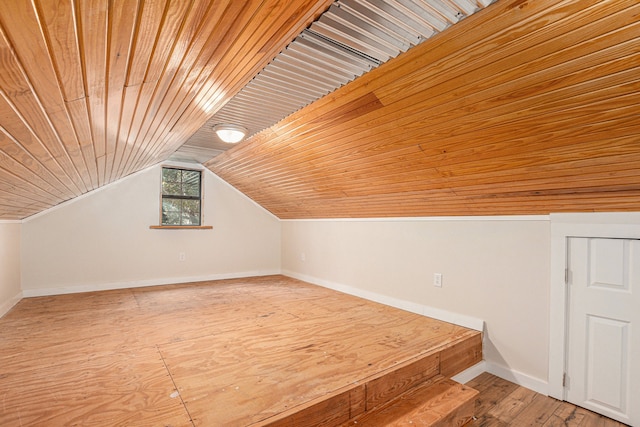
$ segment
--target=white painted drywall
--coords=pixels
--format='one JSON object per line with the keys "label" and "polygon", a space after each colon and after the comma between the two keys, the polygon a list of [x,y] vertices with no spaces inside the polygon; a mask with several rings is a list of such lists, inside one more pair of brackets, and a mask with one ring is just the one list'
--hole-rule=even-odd
{"label": "white painted drywall", "polygon": [[[159,224],[160,188],[160,166],[155,166],[87,195],[28,219],[22,225],[22,288],[25,296],[29,296],[148,285],[278,273],[280,269],[280,241],[281,233],[279,220],[232,187],[207,170],[203,172],[204,193],[203,207],[204,225],[213,225],[213,230],[155,230],[148,227]],[[179,260],[179,252],[185,252],[185,261]]]}
{"label": "white painted drywall", "polygon": [[21,298],[20,267],[20,242],[21,224],[18,222],[4,222],[0,221],[0,317],[10,310]]}
{"label": "white painted drywall", "polygon": [[[355,294],[387,297],[395,306],[426,306],[425,312],[446,312],[483,319],[485,323],[484,359],[494,372],[509,376],[515,372],[528,386],[542,391],[547,383],[549,328],[550,234],[548,217],[529,217],[525,220],[504,218],[489,220],[480,218],[463,220],[355,220],[282,221],[283,273],[339,289],[363,290]],[[442,273],[443,283],[441,288],[433,287],[433,273]]]}

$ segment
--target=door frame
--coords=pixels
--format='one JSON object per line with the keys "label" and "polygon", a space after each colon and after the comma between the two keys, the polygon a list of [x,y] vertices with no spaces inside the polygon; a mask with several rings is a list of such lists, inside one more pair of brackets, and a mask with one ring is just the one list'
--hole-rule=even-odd
{"label": "door frame", "polygon": [[567,246],[568,238],[573,237],[627,238],[632,239],[640,239],[640,212],[631,212],[627,213],[585,213],[551,214],[550,218],[551,238],[550,285],[549,356],[548,387],[548,395],[560,400],[565,400],[566,395],[563,383],[563,376],[566,364],[566,344],[568,324],[567,312],[568,296],[568,289],[565,283],[565,270],[567,266]]}

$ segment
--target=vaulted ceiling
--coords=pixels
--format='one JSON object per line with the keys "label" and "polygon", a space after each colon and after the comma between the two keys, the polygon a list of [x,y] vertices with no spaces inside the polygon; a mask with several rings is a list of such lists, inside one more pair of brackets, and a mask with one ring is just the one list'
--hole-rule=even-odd
{"label": "vaulted ceiling", "polygon": [[245,85],[279,52],[331,4],[331,0],[3,0],[0,9],[0,219],[20,219],[102,186],[166,159],[217,110]]}
{"label": "vaulted ceiling", "polygon": [[640,2],[613,0],[501,0],[298,112],[264,132],[206,163],[210,169],[282,218],[361,217],[456,215],[545,214],[552,212],[640,210]]}
{"label": "vaulted ceiling", "polygon": [[[208,161],[207,167],[281,218],[379,217],[392,216],[536,214],[571,211],[640,211],[640,5],[634,0],[500,0]],[[5,0],[0,11],[0,219],[20,219],[167,159],[281,51],[292,40],[332,3],[326,0],[205,1],[167,0],[145,1]]]}

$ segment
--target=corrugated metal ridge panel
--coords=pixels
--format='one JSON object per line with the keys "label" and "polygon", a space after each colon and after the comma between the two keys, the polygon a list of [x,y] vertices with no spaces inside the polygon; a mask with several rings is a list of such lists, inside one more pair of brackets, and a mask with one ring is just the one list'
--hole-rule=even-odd
{"label": "corrugated metal ridge panel", "polygon": [[[374,9],[376,3],[365,4],[361,1],[353,0],[342,0],[341,5],[351,10],[352,14],[359,14],[361,18],[367,20],[372,24],[383,28],[401,39],[406,43],[410,45],[417,45],[422,39],[413,32],[406,28],[405,23],[390,16],[384,13],[382,8]],[[383,4],[385,2],[378,2]]]}
{"label": "corrugated metal ridge panel", "polygon": [[[293,87],[295,81],[295,90],[300,91],[300,96],[321,97],[326,93],[326,90],[319,88],[315,81],[310,76],[296,75],[296,73],[285,68],[280,68],[274,65],[273,67],[262,75],[265,82],[271,82],[275,84],[281,83],[283,81],[288,81],[291,86],[285,86],[288,88]],[[276,72],[273,74],[270,72]]]}
{"label": "corrugated metal ridge panel", "polygon": [[350,76],[362,74],[364,70],[368,70],[373,67],[368,63],[360,62],[355,58],[349,58],[338,53],[325,48],[321,43],[321,39],[314,40],[310,37],[318,37],[309,32],[304,34],[296,44],[291,46],[290,52],[297,53],[302,57],[314,61],[320,61],[345,75]]}
{"label": "corrugated metal ridge panel", "polygon": [[249,131],[249,137],[273,125],[289,115],[441,31],[490,4],[494,0],[337,0],[330,8],[305,30],[246,86],[208,121],[206,125],[192,137],[212,136],[211,128],[217,123],[231,123],[245,126]]}
{"label": "corrugated metal ridge panel", "polygon": [[349,2],[333,4],[317,23],[325,22],[329,17],[337,20],[350,27],[355,27],[356,31],[366,34],[371,39],[376,41],[376,44],[382,44],[387,46],[394,50],[406,51],[412,44],[403,41],[396,33],[397,29],[389,26],[381,25],[377,20],[368,18],[367,14],[360,14],[354,9],[348,7]]}
{"label": "corrugated metal ridge panel", "polygon": [[[399,7],[396,3],[389,0],[351,0],[342,2],[348,8],[357,13],[364,15],[362,9],[368,10],[367,15],[373,14],[376,18],[376,21],[383,19],[394,23],[416,39],[415,45],[435,34],[435,30],[430,26],[426,26],[409,14],[404,9]],[[387,27],[392,31],[394,27]],[[396,30],[396,34],[403,34]]]}
{"label": "corrugated metal ridge panel", "polygon": [[358,69],[369,69],[380,64],[372,58],[368,57],[363,57],[359,55],[354,55],[354,52],[348,49],[348,47],[336,45],[335,41],[329,39],[329,41],[307,29],[301,35],[297,40],[297,43],[302,46],[309,46],[310,49],[314,49],[320,54],[325,56],[334,58],[346,64],[349,64]]}

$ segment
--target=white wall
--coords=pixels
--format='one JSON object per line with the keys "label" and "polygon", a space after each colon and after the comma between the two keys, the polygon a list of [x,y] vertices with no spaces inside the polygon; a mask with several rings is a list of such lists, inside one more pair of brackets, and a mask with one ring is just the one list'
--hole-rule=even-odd
{"label": "white wall", "polygon": [[[148,227],[159,224],[160,188],[160,166],[155,166],[108,186],[26,220],[22,223],[22,288],[25,296],[92,290],[278,273],[280,269],[280,221],[206,169],[203,173],[203,225],[213,225],[213,230],[153,230]],[[186,253],[186,260],[181,262],[178,256],[180,252]]]}
{"label": "white wall", "polygon": [[22,295],[20,283],[20,240],[21,224],[18,222],[10,222],[0,221],[0,317],[10,310],[20,299]]}
{"label": "white wall", "polygon": [[[456,315],[476,317],[485,321],[485,358],[491,370],[503,376],[516,375],[518,381],[543,392],[548,377],[550,232],[548,217],[505,218],[493,219],[351,220],[283,221],[282,266],[285,274],[381,301],[426,314],[445,314],[444,318],[455,319]],[[443,273],[443,285],[440,289],[433,286],[433,273]]]}

